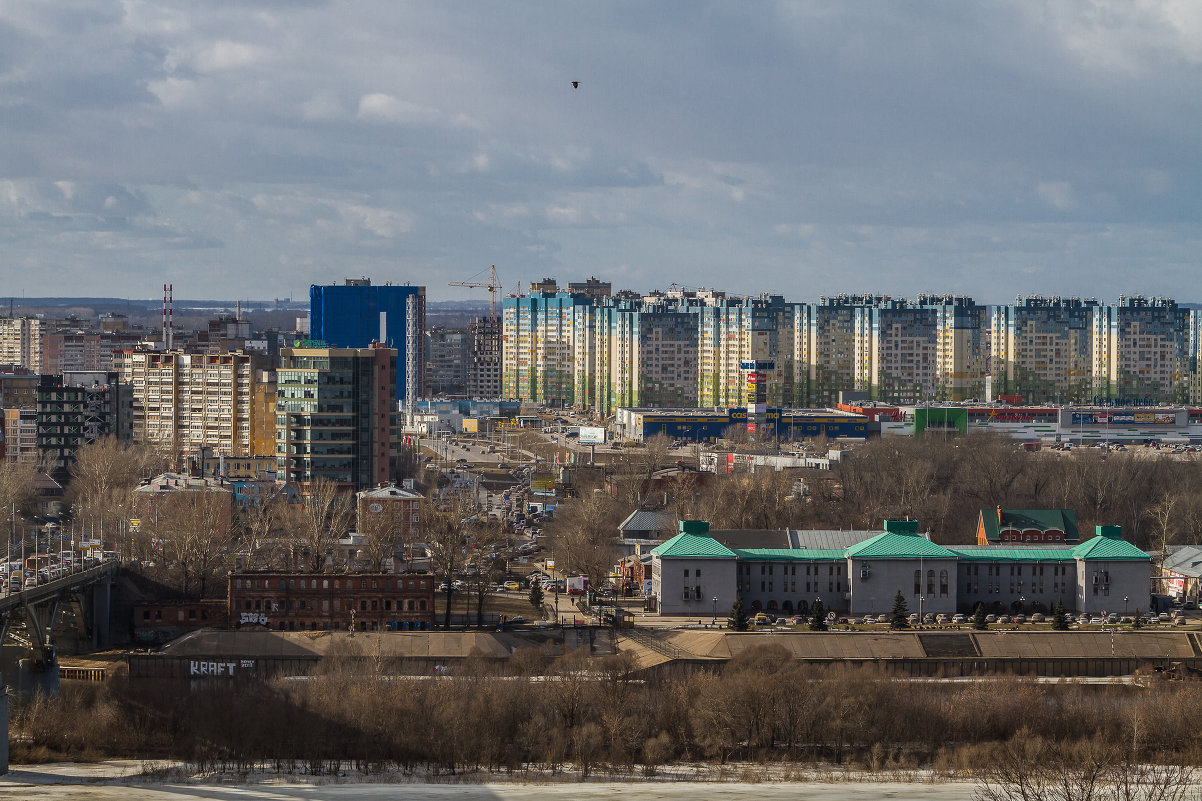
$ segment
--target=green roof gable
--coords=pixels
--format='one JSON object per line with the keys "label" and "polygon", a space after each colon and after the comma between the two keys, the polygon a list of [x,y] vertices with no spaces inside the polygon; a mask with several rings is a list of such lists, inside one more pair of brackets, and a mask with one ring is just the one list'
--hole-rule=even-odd
{"label": "green roof gable", "polygon": [[1150,555],[1125,540],[1109,536],[1101,535],[1084,542],[1072,549],[1072,553],[1075,558],[1086,560],[1152,560]]}
{"label": "green roof gable", "polygon": [[886,532],[845,549],[848,557],[869,558],[956,558],[955,553],[917,534],[905,534]]}
{"label": "green roof gable", "polygon": [[711,536],[680,533],[668,540],[651,551],[652,554],[661,558],[735,558],[736,554]]}

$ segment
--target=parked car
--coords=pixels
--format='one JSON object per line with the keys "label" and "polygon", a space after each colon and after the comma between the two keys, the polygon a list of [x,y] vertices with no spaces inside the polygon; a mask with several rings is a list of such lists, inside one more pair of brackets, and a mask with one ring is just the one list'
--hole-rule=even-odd
{"label": "parked car", "polygon": [[985,619],[987,623],[997,623],[997,615],[991,613],[986,615]]}
{"label": "parked car", "polygon": [[1037,612],[1032,614],[1030,619],[1032,623],[1041,623],[1045,622],[1045,616],[1041,613]]}
{"label": "parked car", "polygon": [[955,614],[952,618],[952,622],[955,624],[963,624],[967,622],[967,617],[963,614]]}
{"label": "parked car", "polygon": [[1171,616],[1166,612],[1161,612],[1158,616],[1158,621],[1166,623],[1171,621]]}

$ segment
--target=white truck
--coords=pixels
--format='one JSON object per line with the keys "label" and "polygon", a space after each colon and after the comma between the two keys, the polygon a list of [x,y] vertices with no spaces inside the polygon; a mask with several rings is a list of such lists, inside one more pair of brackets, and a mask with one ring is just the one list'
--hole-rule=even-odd
{"label": "white truck", "polygon": [[587,576],[581,575],[577,576],[569,576],[566,581],[566,590],[568,595],[584,595],[588,593],[589,585],[589,580]]}

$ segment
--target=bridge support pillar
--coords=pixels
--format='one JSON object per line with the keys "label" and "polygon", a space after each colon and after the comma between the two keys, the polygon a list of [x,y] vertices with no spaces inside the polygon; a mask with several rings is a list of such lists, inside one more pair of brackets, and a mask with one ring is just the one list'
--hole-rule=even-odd
{"label": "bridge support pillar", "polygon": [[111,581],[105,580],[92,585],[89,604],[92,645],[97,650],[106,650],[111,647],[110,616],[111,594]]}
{"label": "bridge support pillar", "polygon": [[0,774],[7,774],[9,770],[9,703],[7,689],[0,681]]}

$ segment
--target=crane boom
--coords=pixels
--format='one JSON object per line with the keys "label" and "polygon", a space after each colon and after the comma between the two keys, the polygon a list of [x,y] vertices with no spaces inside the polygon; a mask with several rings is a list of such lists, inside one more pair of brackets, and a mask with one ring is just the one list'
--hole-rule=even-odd
{"label": "crane boom", "polygon": [[501,287],[497,282],[495,265],[490,266],[490,279],[488,283],[459,281],[453,282],[449,282],[448,286],[454,286],[472,288],[485,288],[489,290],[490,294],[490,318],[496,319],[496,291]]}

